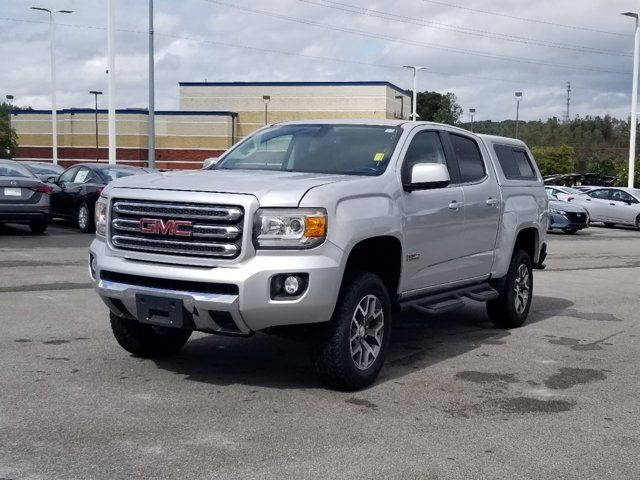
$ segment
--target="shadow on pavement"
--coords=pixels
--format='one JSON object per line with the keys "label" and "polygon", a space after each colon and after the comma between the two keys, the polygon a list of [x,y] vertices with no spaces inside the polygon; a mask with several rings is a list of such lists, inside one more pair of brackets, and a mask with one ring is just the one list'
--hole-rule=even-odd
{"label": "shadow on pavement", "polygon": [[[192,339],[178,355],[155,361],[160,368],[185,376],[189,380],[219,385],[241,384],[274,388],[322,388],[314,373],[306,345],[303,341],[260,333],[245,339],[209,335]],[[393,335],[385,364],[377,383],[400,379],[410,372],[428,367],[450,358],[465,354],[484,345],[500,345],[506,343],[510,331],[495,328],[488,319],[484,305],[471,302],[464,310],[440,317],[426,317],[410,312],[395,315]],[[545,320],[570,307],[573,303],[564,299],[552,297],[535,297],[527,325]]]}

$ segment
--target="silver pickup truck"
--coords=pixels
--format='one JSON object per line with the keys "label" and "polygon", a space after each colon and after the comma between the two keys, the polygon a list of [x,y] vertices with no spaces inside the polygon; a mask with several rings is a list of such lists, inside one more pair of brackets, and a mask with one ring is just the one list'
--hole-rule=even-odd
{"label": "silver pickup truck", "polygon": [[526,145],[518,140],[474,134],[458,128],[426,122],[325,120],[284,123],[262,128],[230,149],[210,169],[134,176],[117,180],[106,187],[95,208],[96,237],[90,248],[90,274],[97,291],[110,310],[113,333],[123,349],[145,358],[177,353],[194,331],[249,337],[257,331],[302,330],[308,335],[315,369],[326,386],[345,390],[362,388],[373,382],[382,367],[391,334],[393,312],[411,308],[427,315],[442,314],[464,306],[464,299],[486,302],[489,318],[499,327],[518,327],[526,320],[532,299],[532,268],[542,265],[546,252],[545,236],[548,220],[547,198],[539,171]]}

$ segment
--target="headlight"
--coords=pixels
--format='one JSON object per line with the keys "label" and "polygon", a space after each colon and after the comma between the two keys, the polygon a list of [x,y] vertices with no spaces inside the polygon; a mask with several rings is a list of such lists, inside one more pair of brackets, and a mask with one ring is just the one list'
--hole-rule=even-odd
{"label": "headlight", "polygon": [[107,212],[107,200],[101,196],[95,205],[95,217],[96,234],[102,236],[106,236],[106,230],[107,222],[106,218]]}
{"label": "headlight", "polygon": [[259,209],[255,216],[253,237],[256,248],[275,249],[281,248],[286,249],[297,249],[312,248],[324,242],[327,230],[327,215],[325,209],[300,209]]}
{"label": "headlight", "polygon": [[566,212],[564,211],[559,210],[551,208],[550,207],[549,211],[551,214],[566,215]]}

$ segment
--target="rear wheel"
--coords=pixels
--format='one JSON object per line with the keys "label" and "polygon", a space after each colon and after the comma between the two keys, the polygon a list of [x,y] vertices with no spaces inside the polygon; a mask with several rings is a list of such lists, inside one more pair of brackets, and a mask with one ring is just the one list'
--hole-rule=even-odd
{"label": "rear wheel", "polygon": [[574,234],[578,232],[580,230],[577,228],[562,228],[563,232],[569,234]]}
{"label": "rear wheel", "polygon": [[137,356],[145,358],[153,358],[165,356],[176,353],[182,348],[189,338],[192,332],[188,330],[148,325],[137,321],[119,317],[111,312],[110,316],[112,331],[119,345],[127,351]]}
{"label": "rear wheel", "polygon": [[486,306],[488,315],[491,321],[497,326],[503,328],[511,328],[521,326],[525,321],[528,315],[532,299],[533,287],[532,263],[528,254],[523,250],[518,250],[514,253],[505,281],[504,286],[498,298],[487,302]]}
{"label": "rear wheel", "polygon": [[78,209],[77,214],[77,225],[79,229],[82,233],[92,233],[95,231],[95,227],[92,214],[87,204],[83,202]]}
{"label": "rear wheel", "polygon": [[36,234],[40,234],[44,233],[47,228],[48,224],[48,222],[44,220],[34,220],[29,223],[29,227],[32,233]]}
{"label": "rear wheel", "polygon": [[616,225],[614,223],[606,222],[604,222],[604,226],[607,228],[612,228]]}
{"label": "rear wheel", "polygon": [[375,380],[383,364],[391,332],[391,307],[388,293],[384,284],[378,276],[370,273],[360,273],[353,276],[343,288],[331,321],[324,327],[319,340],[313,347],[314,365],[321,380],[330,387],[342,390],[356,390],[368,386]]}
{"label": "rear wheel", "polygon": [[640,216],[639,214],[636,218],[635,223],[636,228],[639,230],[640,230]]}

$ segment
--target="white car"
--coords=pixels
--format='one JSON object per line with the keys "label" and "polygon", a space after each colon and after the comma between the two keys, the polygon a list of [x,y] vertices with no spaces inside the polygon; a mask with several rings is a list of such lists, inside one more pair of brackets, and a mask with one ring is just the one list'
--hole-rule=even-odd
{"label": "white car", "polygon": [[554,186],[545,186],[545,188],[550,195],[554,198],[561,201],[569,202],[573,200],[576,196],[580,195],[584,195],[584,192],[573,188],[561,186]]}
{"label": "white car", "polygon": [[587,191],[585,195],[576,196],[571,202],[581,205],[588,211],[591,222],[603,222],[607,227],[611,227],[617,224],[634,226],[640,230],[640,189],[634,189],[611,187],[596,187]]}

